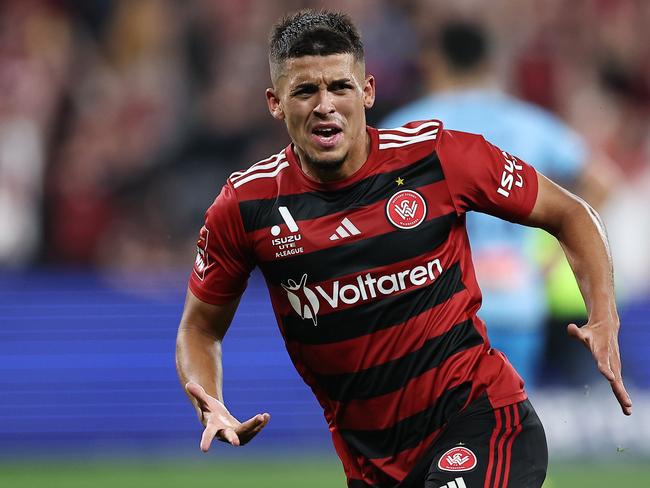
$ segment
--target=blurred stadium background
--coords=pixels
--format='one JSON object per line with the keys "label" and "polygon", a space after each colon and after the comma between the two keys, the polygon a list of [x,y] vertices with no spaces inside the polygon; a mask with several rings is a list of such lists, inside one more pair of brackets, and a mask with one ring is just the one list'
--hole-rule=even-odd
{"label": "blurred stadium background", "polygon": [[319,406],[288,363],[260,276],[254,275],[224,347],[226,402],[240,419],[266,409],[273,417],[265,432],[249,446],[235,450],[219,444],[207,455],[198,454],[199,425],[176,380],[173,357],[175,336],[198,230],[206,210],[228,174],[270,154],[289,141],[283,126],[269,118],[263,96],[267,85],[266,38],[272,23],[286,11],[304,7],[325,7],[347,11],[359,23],[366,44],[367,68],[378,80],[378,103],[368,115],[371,124],[425,91],[426,41],[441,21],[460,14],[485,21],[495,36],[499,83],[508,91],[554,112],[615,161],[623,176],[603,210],[614,255],[622,320],[621,341],[626,382],[636,403],[633,417],[624,419],[602,379],[583,384],[546,376],[553,364],[539,370],[540,387],[530,394],[546,426],[552,456],[548,487],[650,486],[650,331],[650,0],[330,0],[326,2],[290,0],[5,0],[0,3],[0,487],[144,486],[297,487],[344,486],[342,471],[333,453]]}

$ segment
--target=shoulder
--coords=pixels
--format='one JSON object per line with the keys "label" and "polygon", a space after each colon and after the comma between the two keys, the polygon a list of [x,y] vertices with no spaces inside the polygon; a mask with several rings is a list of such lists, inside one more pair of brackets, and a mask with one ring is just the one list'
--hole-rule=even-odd
{"label": "shoulder", "polygon": [[443,159],[463,159],[477,152],[483,151],[489,144],[483,135],[454,130],[443,130],[440,135],[437,147],[437,151]]}
{"label": "shoulder", "polygon": [[233,195],[242,199],[253,199],[269,197],[277,189],[278,181],[282,174],[290,165],[287,155],[288,147],[271,156],[261,160],[253,164],[247,168],[233,173],[227,179],[226,187],[230,188]]}
{"label": "shoulder", "polygon": [[239,213],[240,203],[249,200],[254,200],[270,198],[277,194],[278,185],[277,180],[282,171],[289,166],[286,156],[286,148],[278,153],[257,162],[242,170],[233,172],[227,179],[220,192],[208,209],[206,214],[209,219],[220,219],[225,216],[236,217]]}
{"label": "shoulder", "polygon": [[378,137],[378,147],[380,151],[403,152],[431,152],[436,149],[437,143],[439,136],[443,129],[442,121],[430,119],[426,120],[413,121],[397,127],[382,129],[377,129]]}

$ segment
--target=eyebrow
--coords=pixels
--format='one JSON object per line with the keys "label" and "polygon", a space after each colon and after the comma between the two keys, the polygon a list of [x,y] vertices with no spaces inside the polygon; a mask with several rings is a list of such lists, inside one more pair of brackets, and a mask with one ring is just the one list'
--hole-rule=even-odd
{"label": "eyebrow", "polygon": [[328,86],[329,87],[334,86],[338,86],[348,84],[352,84],[352,80],[349,78],[341,78],[343,79],[338,79],[331,82]]}
{"label": "eyebrow", "polygon": [[[295,93],[301,90],[306,89],[310,89],[318,87],[319,83],[309,82],[302,82],[294,87],[291,91],[291,93]],[[343,78],[339,79],[336,79],[327,84],[328,88],[333,87],[344,85],[353,83],[350,78]]]}

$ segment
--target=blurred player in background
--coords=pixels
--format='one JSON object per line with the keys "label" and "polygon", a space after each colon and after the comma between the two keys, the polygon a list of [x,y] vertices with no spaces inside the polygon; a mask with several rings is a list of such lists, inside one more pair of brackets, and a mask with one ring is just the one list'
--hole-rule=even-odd
{"label": "blurred player in background", "polygon": [[622,382],[617,337],[619,325],[613,293],[611,264],[601,222],[591,207],[537,173],[531,166],[474,135],[445,130],[437,120],[416,121],[388,131],[366,126],[365,111],[375,103],[375,79],[365,73],[363,46],[355,26],[346,16],[336,13],[304,11],[281,20],[272,31],[269,57],[273,87],[265,93],[272,117],[285,122],[292,143],[273,156],[232,174],[206,215],[178,335],[177,364],[179,376],[205,428],[200,448],[207,452],[214,437],[235,445],[246,444],[270,421],[266,412],[241,423],[223,405],[221,359],[221,345],[253,266],[259,266],[265,276],[277,320],[292,361],[321,404],[350,487],[542,486],[547,463],[545,433],[528,399],[521,380],[503,354],[490,347],[484,322],[476,316],[482,298],[475,278],[465,226],[465,214],[471,209],[548,230],[561,240],[575,272],[589,310],[589,322],[581,329],[571,325],[570,332],[588,345],[626,415],[631,413],[631,402]]}
{"label": "blurred player in background", "polygon": [[[481,134],[490,142],[534,165],[538,171],[584,198],[597,209],[613,183],[611,170],[603,157],[590,154],[581,137],[552,114],[538,107],[513,97],[500,90],[493,71],[494,61],[491,57],[491,42],[486,28],[477,22],[466,20],[454,20],[443,24],[423,50],[425,71],[432,93],[396,111],[378,125],[382,127],[395,127],[413,120],[421,120],[434,117],[444,121],[446,128]],[[472,213],[467,216],[467,228],[471,243],[474,266],[483,297],[481,316],[489,326],[490,343],[496,348],[503,351],[525,381],[528,389],[536,387],[545,345],[545,330],[547,310],[543,276],[535,256],[534,229],[518,226],[483,213]],[[573,354],[581,358],[583,351],[572,349]],[[564,257],[559,253],[548,260],[560,260]],[[562,363],[562,352],[553,356]],[[564,354],[572,343],[567,346],[560,348]],[[583,378],[592,371],[581,372]]]}

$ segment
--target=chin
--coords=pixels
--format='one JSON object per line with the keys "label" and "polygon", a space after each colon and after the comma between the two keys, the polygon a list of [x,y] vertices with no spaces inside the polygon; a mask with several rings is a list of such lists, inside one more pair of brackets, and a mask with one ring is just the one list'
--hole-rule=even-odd
{"label": "chin", "polygon": [[342,154],[320,154],[316,155],[312,154],[306,154],[309,165],[321,171],[334,171],[341,168],[347,157],[347,153]]}

